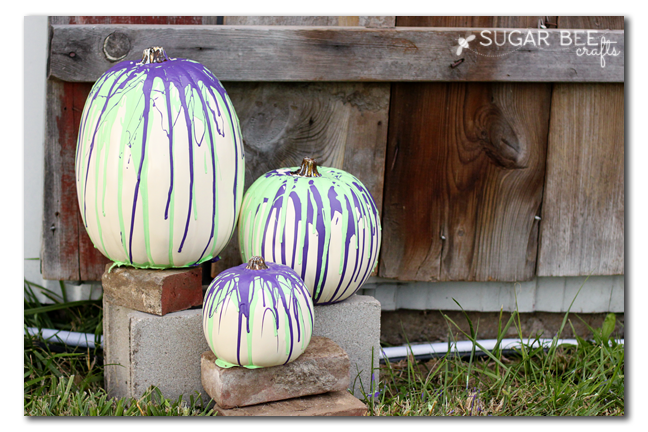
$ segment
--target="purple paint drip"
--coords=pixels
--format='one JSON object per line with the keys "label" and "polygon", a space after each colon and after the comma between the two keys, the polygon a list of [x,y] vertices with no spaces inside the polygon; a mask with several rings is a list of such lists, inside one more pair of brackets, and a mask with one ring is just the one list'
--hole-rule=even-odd
{"label": "purple paint drip", "polygon": [[[277,210],[277,216],[282,204],[283,200],[282,195],[285,190],[285,183],[279,189],[275,195],[272,202],[270,209],[268,211],[268,216],[272,215],[273,210]],[[265,234],[268,230],[269,225],[272,217],[268,217],[263,231],[264,235],[263,236],[261,245],[261,249],[265,255],[266,238]],[[274,255],[274,240],[275,236],[273,238],[273,257],[272,261],[276,262]],[[268,202],[265,198],[263,202]],[[276,224],[275,226],[275,235],[276,233]]]}
{"label": "purple paint drip", "polygon": [[[309,238],[308,232],[301,233],[304,237],[304,243],[302,251],[302,267],[301,276],[302,280],[305,280],[308,260]],[[310,190],[307,190],[306,205],[306,226],[305,230],[308,230],[308,225],[309,221],[312,225],[313,219],[313,209],[311,204],[310,195]],[[315,293],[314,288],[318,285],[314,282],[313,293]]]}
{"label": "purple paint drip", "polygon": [[144,122],[142,138],[142,144],[140,165],[138,169],[137,180],[135,187],[132,211],[131,224],[129,240],[129,258],[131,263],[133,262],[132,255],[132,242],[135,220],[136,208],[142,169],[144,164],[146,145],[146,141],[148,129],[148,125],[150,105],[149,104],[151,90],[153,81],[149,80],[144,82],[143,90],[145,98],[145,103],[143,115]]}
{"label": "purple paint drip", "polygon": [[[356,282],[360,271],[358,263],[361,261],[360,257],[364,254],[360,252],[360,246],[356,250],[356,259],[351,277],[351,281]],[[361,209],[360,204],[355,193],[351,190],[351,194],[356,208]],[[360,243],[360,234],[359,229],[356,235],[356,239],[358,239],[358,243]],[[350,283],[342,293],[340,297],[344,296],[350,285]],[[362,250],[364,253],[364,242],[362,242]],[[355,214],[354,216],[352,212],[350,217],[355,218]],[[355,274],[357,270],[358,275]],[[363,216],[367,216],[363,214]]]}
{"label": "purple paint drip", "polygon": [[[295,261],[297,253],[297,245],[298,231],[301,224],[301,203],[298,194],[295,192],[291,192],[290,197],[293,199],[291,200],[294,206],[295,214],[294,234],[293,241],[292,262],[291,267],[295,269]],[[286,248],[283,246],[282,251]],[[284,230],[284,238],[285,236],[285,228]],[[285,260],[281,262],[286,262]]]}
{"label": "purple paint drip", "polygon": [[[125,73],[123,71],[115,80],[109,89],[108,94],[105,98],[104,104],[98,118],[97,126],[93,132],[89,151],[88,160],[84,185],[84,195],[83,202],[84,206],[83,211],[83,220],[86,221],[86,194],[90,163],[92,158],[92,154],[94,147],[97,133],[101,124],[101,119],[105,112],[109,102],[110,98],[116,94],[118,90],[124,86],[124,81],[118,87],[113,94],[114,86],[119,82],[119,78]],[[98,90],[94,97],[97,98]]]}
{"label": "purple paint drip", "polygon": [[165,93],[167,104],[167,113],[169,125],[169,129],[167,134],[169,141],[169,150],[170,172],[170,184],[167,201],[165,209],[165,214],[164,219],[167,220],[170,203],[173,189],[174,174],[173,159],[173,126],[171,109],[170,92],[170,87],[169,82],[165,80],[164,82],[165,88]]}
{"label": "purple paint drip", "polygon": [[[311,179],[310,184],[310,188],[318,210],[317,220],[315,226],[318,234],[317,249],[317,254],[316,269],[314,287],[314,294],[313,301],[317,303],[323,293],[322,286],[325,285],[327,272],[326,270],[322,276],[322,267],[326,268],[328,261],[328,254],[324,257],[324,250],[326,238],[326,226],[324,222],[323,203],[319,192],[313,181]],[[330,217],[332,217],[332,212]]]}
{"label": "purple paint drip", "polygon": [[[356,232],[355,229],[355,224],[353,223],[353,212],[349,201],[345,197],[345,202],[346,204],[348,217],[347,230],[344,247],[345,249],[345,258],[349,256],[351,239]],[[340,277],[340,281],[337,286],[329,302],[335,302],[336,296],[341,287],[344,282],[344,277],[345,277],[348,265],[348,260],[344,259],[342,272]],[[342,207],[336,197],[332,198],[331,192],[335,193],[332,186],[329,192],[329,198],[331,203],[335,202],[339,204],[338,210],[342,215]],[[346,291],[352,282],[351,278],[346,286],[344,291]]]}

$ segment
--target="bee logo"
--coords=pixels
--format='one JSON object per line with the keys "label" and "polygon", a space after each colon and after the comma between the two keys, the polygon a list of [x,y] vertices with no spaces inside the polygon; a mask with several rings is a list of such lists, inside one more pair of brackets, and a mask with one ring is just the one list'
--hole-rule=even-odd
{"label": "bee logo", "polygon": [[469,42],[475,39],[476,37],[475,35],[469,34],[464,37],[460,37],[458,40],[458,45],[454,47],[453,48],[454,51],[456,48],[456,54],[457,56],[461,55],[463,49],[469,49]]}

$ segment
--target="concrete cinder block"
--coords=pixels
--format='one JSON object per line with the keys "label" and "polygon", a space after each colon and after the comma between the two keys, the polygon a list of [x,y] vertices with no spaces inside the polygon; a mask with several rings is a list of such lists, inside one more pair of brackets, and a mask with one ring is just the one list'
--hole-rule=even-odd
{"label": "concrete cinder block", "polygon": [[[140,397],[151,384],[157,386],[167,398],[174,399],[182,395],[185,400],[198,391],[205,401],[211,399],[201,384],[201,354],[210,349],[202,331],[202,308],[170,313],[162,316],[144,313],[113,304],[104,299],[104,328],[105,382],[108,393],[114,397]],[[315,321],[313,336],[321,336],[331,339],[347,353],[350,363],[350,388],[357,398],[362,398],[361,385],[368,395],[370,390],[372,366],[378,369],[380,346],[380,302],[369,296],[355,295],[341,303],[315,307]]]}
{"label": "concrete cinder block", "polygon": [[[334,304],[315,307],[315,320],[313,335],[327,337],[339,345],[349,356],[351,367],[351,374],[350,389],[356,397],[362,399],[362,389],[369,396],[372,379],[372,369],[378,369],[380,352],[380,323],[381,307],[380,302],[371,296],[359,295],[355,294],[343,302]],[[376,372],[376,384],[378,378]]]}
{"label": "concrete cinder block", "polygon": [[225,409],[215,405],[215,410],[222,416],[337,416],[364,416],[367,411],[366,405],[346,391],[331,392],[319,395],[309,396],[239,408]]}
{"label": "concrete cinder block", "polygon": [[330,339],[314,336],[311,340],[305,352],[291,363],[267,368],[249,369],[240,367],[222,368],[215,364],[216,357],[212,351],[206,351],[201,358],[202,386],[221,408],[230,408],[246,406],[336,391],[346,390],[349,385],[349,360],[346,353]]}
{"label": "concrete cinder block", "polygon": [[105,370],[104,377],[105,388],[108,394],[119,398],[131,395],[130,388],[130,324],[129,313],[134,311],[130,309],[107,303],[104,297],[103,304],[103,328],[104,340],[103,345]]}
{"label": "concrete cinder block", "polygon": [[160,317],[135,311],[130,314],[131,374],[131,395],[142,395],[151,384],[157,386],[167,398],[175,399],[182,394],[186,398],[198,391],[209,400],[209,395],[202,389],[200,371],[200,358],[202,353],[209,349],[202,328],[202,309],[176,312]]}
{"label": "concrete cinder block", "polygon": [[203,300],[202,279],[202,267],[193,268],[157,270],[153,269],[138,269],[130,267],[117,267],[110,270],[113,263],[108,263],[102,278],[104,296],[110,303],[139,311],[157,315],[164,315],[171,312],[186,310],[192,307],[201,305]]}
{"label": "concrete cinder block", "polygon": [[114,305],[104,300],[104,342],[105,386],[108,394],[112,397],[140,397],[152,385],[157,386],[167,398],[175,399],[181,395],[187,400],[198,391],[206,402],[210,398],[201,386],[200,355],[209,348],[202,331],[202,309],[194,309],[172,313],[162,316],[153,315]]}

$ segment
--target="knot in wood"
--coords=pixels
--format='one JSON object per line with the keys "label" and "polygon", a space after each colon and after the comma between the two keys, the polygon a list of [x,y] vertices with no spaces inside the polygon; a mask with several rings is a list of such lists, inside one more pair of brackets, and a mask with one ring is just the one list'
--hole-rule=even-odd
{"label": "knot in wood", "polygon": [[114,62],[124,59],[127,56],[131,49],[131,42],[126,34],[119,32],[113,32],[104,39],[103,49],[104,55],[109,61]]}

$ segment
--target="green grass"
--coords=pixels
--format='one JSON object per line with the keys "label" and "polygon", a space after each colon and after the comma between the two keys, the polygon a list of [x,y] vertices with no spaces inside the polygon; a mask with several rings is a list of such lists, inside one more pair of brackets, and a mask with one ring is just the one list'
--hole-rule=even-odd
{"label": "green grass", "polygon": [[[63,347],[45,343],[38,335],[34,336],[24,335],[24,415],[29,416],[193,416],[214,415],[213,410],[209,409],[209,401],[203,401],[197,393],[197,398],[170,400],[165,398],[157,388],[151,387],[139,398],[111,400],[103,389],[103,352],[99,349]],[[99,348],[102,331],[102,309],[100,300],[90,300],[75,302],[68,302],[64,284],[61,284],[62,297],[45,288],[25,281],[24,326],[28,327],[60,329],[95,334],[95,346]],[[48,305],[41,305],[34,292],[37,287],[55,303]]]}
{"label": "green grass", "polygon": [[[524,345],[513,354],[496,348],[477,357],[479,322],[474,323],[464,314],[470,329],[462,338],[475,342],[472,353],[466,358],[450,355],[421,362],[412,358],[387,364],[374,371],[376,387],[366,390],[375,397],[364,397],[371,416],[575,416],[624,415],[624,347],[610,338],[615,326],[615,315],[610,313],[600,329],[589,329],[594,336],[590,342],[578,337],[578,345],[552,345],[547,349]],[[188,400],[170,400],[165,398],[157,388],[151,387],[138,399],[110,400],[103,388],[103,352],[99,349],[59,348],[46,344],[37,336],[25,335],[24,342],[24,414],[30,416],[206,416],[215,415],[211,401],[203,401],[198,394]],[[101,301],[68,302],[63,284],[61,296],[25,281],[25,327],[54,328],[95,334],[96,346],[102,333],[102,316]],[[513,313],[507,322],[503,322],[500,313],[499,336],[500,342],[511,326],[517,329],[521,340],[519,314]],[[35,288],[41,289],[54,303],[50,305],[40,305],[34,293]],[[566,313],[554,343],[566,326],[571,324],[572,315]],[[450,336],[459,325],[445,316]]]}
{"label": "green grass", "polygon": [[[418,361],[411,357],[394,363],[388,363],[380,368],[378,385],[373,398],[365,397],[370,415],[377,416],[624,416],[624,347],[611,338],[616,319],[614,314],[608,314],[600,330],[588,327],[594,339],[587,341],[577,336],[577,345],[556,345],[566,324],[571,326],[570,313],[565,314],[560,330],[547,349],[533,343],[524,344],[512,354],[505,355],[498,347],[511,324],[517,329],[519,339],[523,340],[518,312],[514,312],[507,323],[503,324],[500,312],[498,344],[492,351],[485,350],[477,343],[478,323],[474,324],[464,311],[471,333],[463,332],[455,322],[444,314],[449,329],[456,328],[465,336],[465,340],[473,341],[473,350],[467,360],[451,354],[427,361]],[[475,357],[476,347],[485,353],[479,358]]]}

